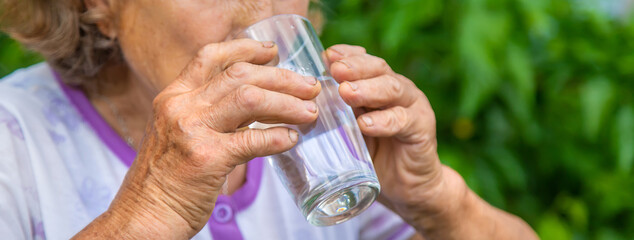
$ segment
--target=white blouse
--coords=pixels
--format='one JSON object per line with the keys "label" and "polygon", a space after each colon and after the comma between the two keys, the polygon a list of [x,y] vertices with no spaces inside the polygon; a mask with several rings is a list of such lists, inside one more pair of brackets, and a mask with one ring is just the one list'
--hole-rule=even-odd
{"label": "white blouse", "polygon": [[[41,63],[14,73],[0,81],[0,239],[69,239],[108,208],[136,154],[99,115],[81,91],[63,84],[47,64]],[[408,239],[415,233],[414,229],[393,213],[380,204],[376,203],[359,216],[338,225],[326,227],[316,227],[308,223],[297,208],[270,166],[258,157],[247,164],[247,179],[244,185],[231,196],[220,196],[207,226],[196,235],[196,239]]]}

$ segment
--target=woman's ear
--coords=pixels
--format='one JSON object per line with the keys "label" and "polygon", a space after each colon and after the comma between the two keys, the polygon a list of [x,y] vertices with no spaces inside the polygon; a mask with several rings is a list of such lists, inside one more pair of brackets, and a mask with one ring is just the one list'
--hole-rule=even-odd
{"label": "woman's ear", "polygon": [[110,6],[110,1],[106,0],[83,0],[86,8],[86,12],[82,16],[82,21],[94,24],[96,24],[98,28],[101,33],[109,38],[113,39],[117,36],[112,10],[112,6]]}

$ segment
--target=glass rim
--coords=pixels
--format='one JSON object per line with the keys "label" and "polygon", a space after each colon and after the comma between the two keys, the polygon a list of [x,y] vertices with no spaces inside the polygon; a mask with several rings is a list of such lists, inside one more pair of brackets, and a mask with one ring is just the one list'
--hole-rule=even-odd
{"label": "glass rim", "polygon": [[236,34],[235,33],[234,38],[237,38],[241,36],[246,36],[246,32],[255,27],[262,24],[262,23],[267,22],[271,20],[283,18],[299,18],[309,23],[311,23],[309,19],[303,16],[296,14],[277,14],[279,15],[275,15],[262,19],[261,19],[250,25]]}

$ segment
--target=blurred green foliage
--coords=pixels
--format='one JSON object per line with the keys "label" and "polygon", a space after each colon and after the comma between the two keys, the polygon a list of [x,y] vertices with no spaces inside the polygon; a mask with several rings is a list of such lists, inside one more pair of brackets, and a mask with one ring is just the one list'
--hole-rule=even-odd
{"label": "blurred green foliage", "polygon": [[4,76],[19,68],[25,67],[31,65],[40,61],[42,61],[41,57],[31,52],[27,51],[22,47],[17,42],[10,38],[4,33],[0,32],[0,77]]}
{"label": "blurred green foliage", "polygon": [[[410,78],[426,93],[434,108],[438,123],[439,153],[442,161],[460,172],[472,189],[493,205],[520,216],[532,225],[543,239],[634,239],[634,179],[634,17],[616,16],[598,7],[601,0],[394,0],[389,1],[323,0],[321,4],[328,19],[322,35],[325,46],[342,43],[365,46],[371,54],[385,58],[394,70]],[[26,52],[5,35],[0,35],[0,76],[42,60],[37,55]]]}
{"label": "blurred green foliage", "polygon": [[323,2],[328,21],[321,35],[325,45],[344,43],[365,46],[370,54],[385,58],[394,70],[410,78],[426,93],[434,108],[437,118],[440,159],[462,174],[471,188],[491,204],[518,215],[530,223],[543,239],[634,239],[634,184],[633,167],[634,155],[634,18],[614,15],[602,7],[609,0],[393,0],[389,1],[332,0]]}

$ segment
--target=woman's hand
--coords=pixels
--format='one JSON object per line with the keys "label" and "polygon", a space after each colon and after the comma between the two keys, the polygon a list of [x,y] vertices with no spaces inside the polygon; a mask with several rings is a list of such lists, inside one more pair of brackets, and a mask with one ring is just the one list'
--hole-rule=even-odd
{"label": "woman's hand", "polygon": [[434,113],[426,96],[407,78],[394,72],[383,59],[366,54],[365,48],[349,45],[336,45],[325,51],[333,78],[340,83],[339,92],[344,101],[354,108],[359,126],[366,139],[382,189],[379,200],[398,214],[428,239],[535,239],[536,235],[521,219],[494,208],[475,195],[466,185],[460,175],[440,163],[437,152],[436,125]]}
{"label": "woman's hand", "polygon": [[428,100],[412,81],[392,70],[385,60],[368,54],[363,47],[345,45],[336,45],[329,48],[326,53],[333,78],[340,83],[339,92],[344,101],[356,110],[358,123],[365,137],[380,181],[383,187],[381,201],[406,218],[412,212],[410,208],[422,207],[421,204],[432,199],[442,181],[442,167],[436,151],[436,125],[434,113]]}
{"label": "woman's hand", "polygon": [[320,91],[320,85],[314,77],[304,77],[291,71],[260,65],[271,61],[277,53],[277,49],[272,42],[260,42],[244,39],[227,42],[210,44],[201,49],[196,57],[187,65],[178,78],[154,99],[154,118],[146,131],[145,140],[118,193],[109,210],[83,230],[80,236],[92,236],[100,231],[90,231],[96,227],[116,223],[118,234],[147,238],[188,238],[193,236],[205,225],[211,214],[219,192],[229,172],[237,166],[257,157],[283,152],[295,145],[298,136],[295,131],[280,127],[263,130],[237,130],[253,122],[301,124],[314,121],[317,116],[316,104],[309,100],[316,97]]}

